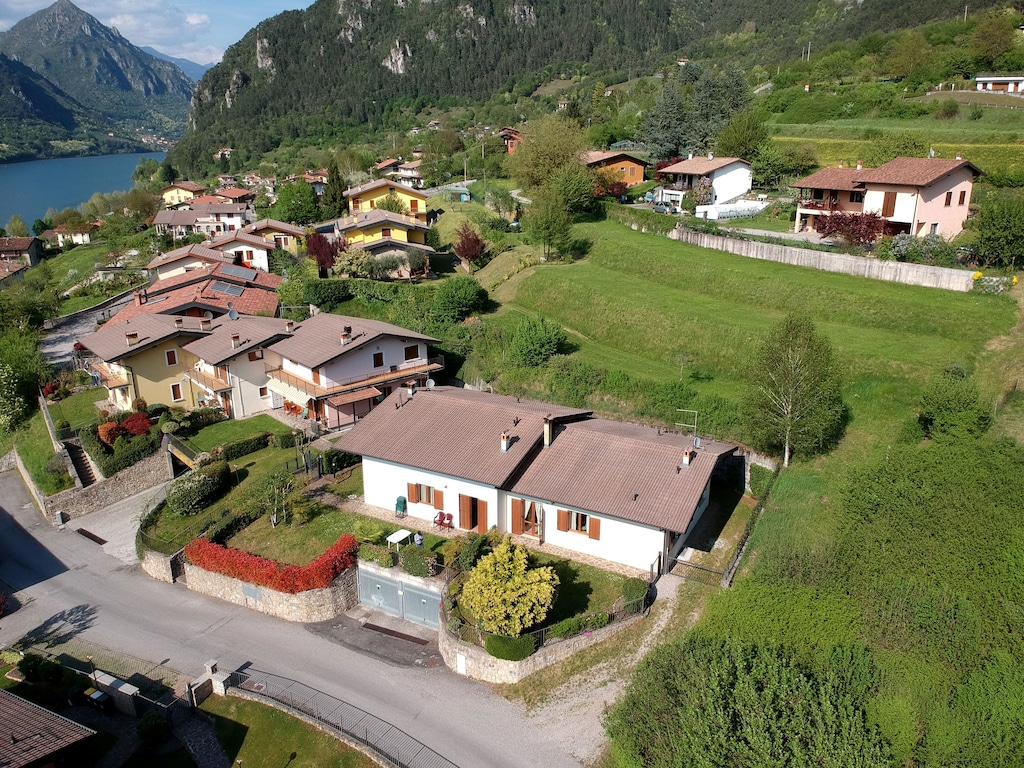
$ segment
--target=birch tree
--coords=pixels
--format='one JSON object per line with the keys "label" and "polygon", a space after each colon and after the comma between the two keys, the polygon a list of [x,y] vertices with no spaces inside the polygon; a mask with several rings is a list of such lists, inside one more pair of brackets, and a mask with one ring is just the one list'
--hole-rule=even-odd
{"label": "birch tree", "polygon": [[771,329],[765,336],[756,352],[751,369],[752,386],[744,404],[744,415],[748,430],[755,443],[765,449],[782,451],[784,466],[788,466],[793,453],[809,454],[832,445],[841,433],[845,416],[845,408],[841,396],[841,378],[831,344],[823,334],[818,333],[809,317],[792,313]]}

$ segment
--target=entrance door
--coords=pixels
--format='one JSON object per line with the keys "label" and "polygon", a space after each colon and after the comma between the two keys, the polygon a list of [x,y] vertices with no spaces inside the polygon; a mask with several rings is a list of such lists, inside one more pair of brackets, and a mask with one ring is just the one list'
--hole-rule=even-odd
{"label": "entrance door", "polygon": [[465,530],[475,530],[482,534],[487,533],[487,505],[486,501],[460,494],[459,499],[459,528]]}
{"label": "entrance door", "polygon": [[512,499],[512,533],[531,536],[541,538],[541,508],[539,503],[520,499]]}

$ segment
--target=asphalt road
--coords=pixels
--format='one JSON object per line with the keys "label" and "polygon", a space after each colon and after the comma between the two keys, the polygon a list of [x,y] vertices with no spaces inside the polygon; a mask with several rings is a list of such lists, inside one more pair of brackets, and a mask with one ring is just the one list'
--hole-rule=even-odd
{"label": "asphalt road", "polygon": [[487,766],[495,768],[579,768],[580,763],[570,756],[550,731],[480,683],[467,680],[441,666],[430,668],[397,665],[338,643],[328,634],[266,616],[151,579],[138,569],[104,553],[100,546],[66,528],[64,532],[51,526],[36,510],[17,471],[0,472],[0,586],[17,600],[14,612],[0,620],[0,643],[12,644],[29,633],[44,637],[70,635],[198,676],[207,660],[216,659],[222,670],[237,668],[247,662],[256,668],[298,680],[386,720],[463,768]]}

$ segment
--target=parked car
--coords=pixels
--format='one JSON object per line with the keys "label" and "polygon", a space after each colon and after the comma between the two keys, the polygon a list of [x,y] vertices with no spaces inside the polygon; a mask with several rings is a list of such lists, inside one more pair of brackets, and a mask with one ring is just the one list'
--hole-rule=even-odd
{"label": "parked car", "polygon": [[678,207],[671,203],[667,202],[656,202],[652,208],[653,212],[672,215],[680,213]]}

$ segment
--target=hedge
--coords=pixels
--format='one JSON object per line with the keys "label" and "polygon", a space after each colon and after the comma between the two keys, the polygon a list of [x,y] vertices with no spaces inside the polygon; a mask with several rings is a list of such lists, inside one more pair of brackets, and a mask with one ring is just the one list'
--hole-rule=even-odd
{"label": "hedge", "polygon": [[346,468],[360,463],[361,459],[359,455],[344,452],[337,449],[329,449],[321,454],[323,471],[332,474]]}
{"label": "hedge", "polygon": [[488,635],[485,640],[485,648],[490,655],[496,658],[512,661],[520,661],[532,655],[535,649],[535,641],[533,635],[528,634],[517,637],[508,637],[497,635]]}
{"label": "hedge", "polygon": [[271,445],[283,449],[295,447],[296,436],[293,432],[289,431],[288,432],[276,433],[271,433]]}
{"label": "hedge", "polygon": [[547,635],[556,638],[565,638],[574,636],[587,631],[598,629],[607,625],[611,621],[608,613],[595,613],[568,618],[553,625],[547,629]]}
{"label": "hedge", "polygon": [[322,279],[307,282],[304,288],[303,302],[325,309],[331,309],[351,298],[352,294],[348,279]]}
{"label": "hedge", "polygon": [[167,492],[166,501],[168,509],[181,515],[192,515],[198,513],[216,499],[225,487],[228,476],[227,462],[219,461],[212,464],[187,472],[172,483]]}
{"label": "hedge", "polygon": [[219,450],[220,457],[226,461],[231,461],[238,458],[255,452],[267,448],[271,440],[271,433],[265,432],[236,440],[222,445]]}
{"label": "hedge", "polygon": [[380,566],[386,568],[392,568],[395,564],[395,553],[385,546],[368,543],[364,543],[359,546],[358,555],[359,559],[376,563]]}
{"label": "hedge", "polygon": [[121,437],[116,440],[112,453],[101,443],[94,430],[81,430],[78,435],[82,446],[99,468],[104,477],[109,477],[135,464],[153,454],[160,445],[161,434],[153,432],[135,437]]}
{"label": "hedge", "polygon": [[436,574],[437,554],[427,548],[413,544],[404,545],[400,551],[400,563],[403,569],[411,575],[419,577],[428,577]]}
{"label": "hedge", "polygon": [[239,550],[226,547],[203,538],[195,540],[185,547],[185,554],[191,563],[200,568],[253,584],[292,594],[309,590],[329,587],[337,576],[355,564],[358,547],[356,540],[349,534],[344,534],[320,556],[306,566],[284,564]]}
{"label": "hedge", "polygon": [[624,601],[628,604],[646,597],[649,587],[647,582],[642,579],[636,577],[632,577],[625,580],[622,584],[621,591]]}
{"label": "hedge", "polygon": [[751,493],[754,497],[761,499],[766,495],[774,478],[774,473],[770,470],[762,466],[755,464],[750,464],[750,478],[749,482]]}

